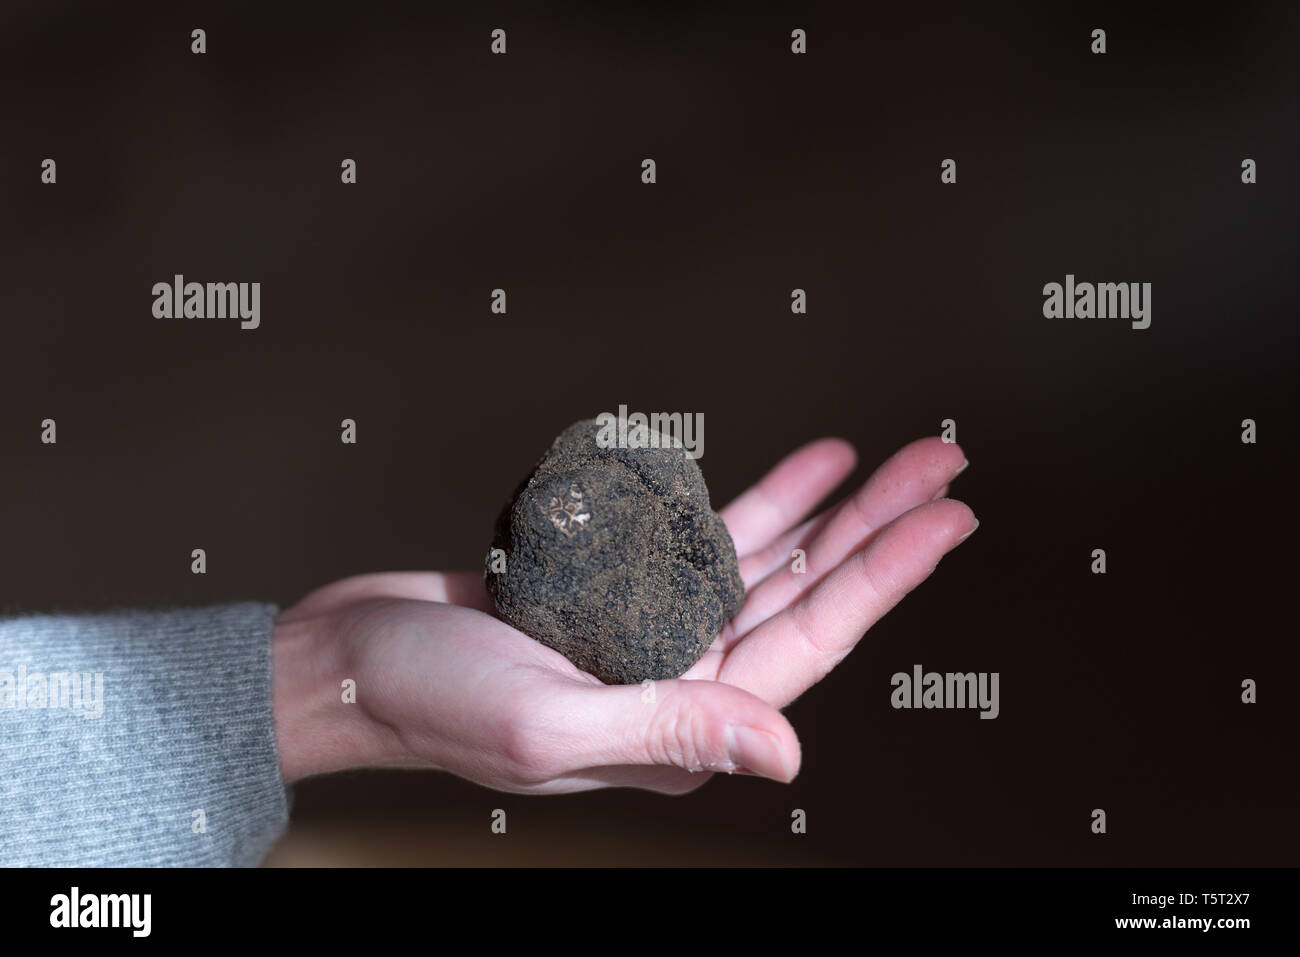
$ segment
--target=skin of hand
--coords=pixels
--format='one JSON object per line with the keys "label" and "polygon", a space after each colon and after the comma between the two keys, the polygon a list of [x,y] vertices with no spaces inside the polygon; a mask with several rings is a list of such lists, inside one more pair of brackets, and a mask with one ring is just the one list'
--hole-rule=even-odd
{"label": "skin of hand", "polygon": [[[285,782],[359,766],[439,768],[494,789],[520,793],[561,793],[613,786],[633,786],[671,794],[689,793],[718,771],[751,773],[788,783],[800,767],[800,744],[780,710],[825,676],[850,652],[869,628],[933,572],[940,560],[979,525],[968,506],[946,497],[949,483],[969,464],[957,445],[926,437],[900,449],[847,498],[810,519],[805,516],[856,467],[856,451],[840,439],[821,439],[796,450],[720,512],[735,542],[747,593],[744,605],[697,664],[680,679],[657,681],[652,686],[606,686],[552,650],[494,617],[480,572],[415,572],[368,574],[344,579],[313,592],[278,617],[272,638],[272,698],[281,770]],[[806,572],[792,571],[794,548],[806,551]],[[344,680],[355,680],[355,703],[343,702]]]}

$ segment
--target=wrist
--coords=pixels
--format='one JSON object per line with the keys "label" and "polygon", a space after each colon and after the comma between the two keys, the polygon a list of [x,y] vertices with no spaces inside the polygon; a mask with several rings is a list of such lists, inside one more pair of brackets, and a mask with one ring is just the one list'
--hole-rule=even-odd
{"label": "wrist", "polygon": [[283,614],[274,627],[271,640],[272,676],[272,709],[282,778],[287,786],[309,776],[387,762],[388,758],[366,714],[356,701],[355,675],[349,674],[343,644],[332,636],[330,615],[286,620]]}

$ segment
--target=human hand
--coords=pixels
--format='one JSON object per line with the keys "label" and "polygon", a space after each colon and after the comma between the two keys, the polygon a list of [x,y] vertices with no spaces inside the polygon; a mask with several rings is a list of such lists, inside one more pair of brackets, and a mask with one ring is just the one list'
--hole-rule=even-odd
{"label": "human hand", "polygon": [[[346,578],[313,592],[278,618],[273,639],[273,704],[281,767],[286,784],[311,775],[355,767],[437,767],[495,789],[524,793],[561,793],[611,786],[635,786],[672,794],[694,790],[715,771],[742,771],[789,782],[801,763],[798,739],[780,710],[839,664],[871,626],[933,571],[940,559],[978,525],[967,505],[943,497],[966,463],[959,447],[929,437],[909,444],[889,459],[851,496],[810,520],[804,517],[857,465],[853,448],[839,439],[821,439],[795,451],[721,512],[735,543],[747,592],[744,604],[701,660],[679,679],[624,686],[606,686],[552,650],[494,617],[480,572],[379,573]],[[806,552],[806,573],[791,571],[793,549]],[[343,680],[355,681],[356,703],[342,703]]]}

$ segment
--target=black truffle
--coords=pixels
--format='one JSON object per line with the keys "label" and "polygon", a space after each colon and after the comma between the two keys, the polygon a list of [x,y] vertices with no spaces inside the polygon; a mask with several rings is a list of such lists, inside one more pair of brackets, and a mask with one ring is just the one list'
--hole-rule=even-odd
{"label": "black truffle", "polygon": [[601,428],[594,419],[573,424],[558,437],[500,515],[492,548],[505,551],[504,572],[489,551],[485,582],[501,619],[560,653],[582,669],[613,685],[681,676],[703,655],[721,628],[738,610],[745,596],[734,545],[722,520],[711,508],[703,476],[696,462],[664,436],[660,448],[601,448],[596,441]]}

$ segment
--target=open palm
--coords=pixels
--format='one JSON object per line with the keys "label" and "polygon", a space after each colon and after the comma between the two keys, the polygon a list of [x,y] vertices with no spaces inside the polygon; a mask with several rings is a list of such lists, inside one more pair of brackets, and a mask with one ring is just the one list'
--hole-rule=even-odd
{"label": "open palm", "polygon": [[[354,766],[436,766],[496,789],[549,794],[608,786],[637,786],[673,794],[693,790],[714,771],[742,771],[788,782],[799,771],[799,741],[780,710],[838,665],[870,627],[931,573],[943,556],[978,524],[967,505],[945,498],[948,484],[966,465],[959,447],[928,437],[899,450],[849,497],[810,519],[813,510],[857,465],[853,448],[839,439],[823,439],[801,447],[720,512],[735,542],[747,593],[744,604],[703,657],[682,678],[628,686],[605,685],[552,650],[494,617],[480,572],[379,573],[348,578],[315,591],[279,617],[275,646],[277,733],[286,780]],[[355,680],[357,703],[339,705],[339,682]],[[806,571],[794,571],[793,550],[803,549]]]}

